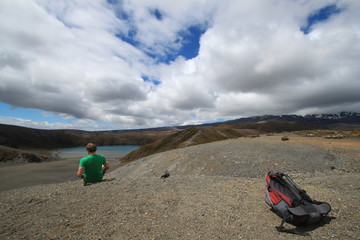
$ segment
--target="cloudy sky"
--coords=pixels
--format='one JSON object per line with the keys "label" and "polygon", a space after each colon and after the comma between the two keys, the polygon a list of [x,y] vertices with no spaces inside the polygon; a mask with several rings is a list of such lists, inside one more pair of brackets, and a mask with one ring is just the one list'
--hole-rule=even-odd
{"label": "cloudy sky", "polygon": [[267,114],[335,113],[341,111],[360,111],[360,0],[184,0],[180,1],[146,0],[0,0],[0,123],[19,125],[37,128],[72,128],[89,130],[143,128],[204,123]]}

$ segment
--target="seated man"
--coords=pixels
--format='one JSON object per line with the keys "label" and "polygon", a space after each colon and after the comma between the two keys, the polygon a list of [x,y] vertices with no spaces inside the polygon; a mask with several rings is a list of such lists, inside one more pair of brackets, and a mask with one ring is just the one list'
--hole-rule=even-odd
{"label": "seated man", "polygon": [[79,167],[76,175],[84,179],[84,184],[98,182],[102,181],[104,175],[107,169],[109,169],[109,164],[108,162],[103,155],[97,155],[96,152],[97,148],[96,144],[92,143],[88,143],[86,147],[88,154],[89,155],[85,157],[80,160]]}

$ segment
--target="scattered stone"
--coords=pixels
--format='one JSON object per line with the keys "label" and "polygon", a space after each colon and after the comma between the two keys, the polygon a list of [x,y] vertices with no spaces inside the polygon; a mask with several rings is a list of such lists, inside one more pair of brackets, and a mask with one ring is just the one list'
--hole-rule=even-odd
{"label": "scattered stone", "polygon": [[290,139],[286,136],[285,136],[280,139],[283,141],[288,141]]}
{"label": "scattered stone", "polygon": [[261,136],[259,135],[251,135],[248,137],[252,138],[256,138]]}
{"label": "scattered stone", "polygon": [[335,134],[337,135],[329,135],[325,136],[325,138],[330,139],[343,139],[344,137],[344,136],[340,134]]}
{"label": "scattered stone", "polygon": [[167,169],[161,177],[162,178],[168,178],[170,175],[169,171]]}
{"label": "scattered stone", "polygon": [[26,158],[28,162],[32,163],[36,162],[34,163],[38,163],[42,162],[42,158],[34,154],[26,154],[24,157]]}

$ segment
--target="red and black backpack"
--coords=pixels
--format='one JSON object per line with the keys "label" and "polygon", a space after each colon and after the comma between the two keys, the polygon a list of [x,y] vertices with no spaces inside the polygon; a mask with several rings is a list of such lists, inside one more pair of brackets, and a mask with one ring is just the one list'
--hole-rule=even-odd
{"label": "red and black backpack", "polygon": [[265,177],[267,184],[265,194],[265,201],[275,212],[278,215],[283,219],[280,225],[277,229],[279,231],[286,231],[283,225],[286,222],[298,226],[316,224],[331,211],[331,207],[328,203],[312,200],[305,190],[299,188],[289,176],[280,172],[269,172]]}

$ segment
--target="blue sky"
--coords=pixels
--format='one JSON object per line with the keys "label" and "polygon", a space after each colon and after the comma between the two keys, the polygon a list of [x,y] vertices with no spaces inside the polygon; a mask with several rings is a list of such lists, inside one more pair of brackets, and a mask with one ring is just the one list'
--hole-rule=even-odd
{"label": "blue sky", "polygon": [[145,1],[66,1],[56,2],[48,0],[23,1],[1,1],[0,6],[0,110],[0,123],[47,129],[68,128],[90,130],[126,129],[195,124],[266,114],[299,114],[347,111],[360,112],[358,70],[360,51],[359,37],[360,3],[348,0],[326,1],[301,1],[281,0],[273,4],[267,0],[246,1],[214,0],[203,2],[186,0],[179,3],[155,0]]}
{"label": "blue sky", "polygon": [[313,26],[324,21],[326,21],[330,19],[332,17],[337,14],[340,14],[342,10],[336,5],[334,4],[330,4],[332,5],[327,5],[321,8],[320,8],[309,14],[306,20],[306,24],[301,28],[301,31],[305,34],[309,34],[311,31]]}

